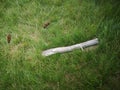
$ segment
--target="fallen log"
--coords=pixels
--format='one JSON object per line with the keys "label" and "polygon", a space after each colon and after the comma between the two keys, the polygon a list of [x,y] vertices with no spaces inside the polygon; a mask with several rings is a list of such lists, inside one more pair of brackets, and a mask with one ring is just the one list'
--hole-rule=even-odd
{"label": "fallen log", "polygon": [[73,45],[71,46],[61,47],[49,49],[42,52],[43,57],[44,56],[48,56],[58,53],[62,53],[72,51],[76,49],[80,49],[83,50],[83,48],[84,48],[98,44],[99,40],[98,42],[98,38],[94,38],[96,39],[91,40],[78,44]]}

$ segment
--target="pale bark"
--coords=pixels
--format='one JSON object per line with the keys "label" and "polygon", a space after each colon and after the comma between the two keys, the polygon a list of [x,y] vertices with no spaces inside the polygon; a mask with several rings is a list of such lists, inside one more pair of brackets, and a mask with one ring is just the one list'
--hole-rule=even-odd
{"label": "pale bark", "polygon": [[98,42],[98,38],[94,38],[96,39],[91,40],[78,44],[73,45],[71,46],[61,47],[49,49],[42,52],[42,55],[45,56],[50,56],[50,55],[58,53],[62,53],[72,51],[76,49],[80,49],[83,50],[83,48],[84,48],[98,44],[99,40]]}

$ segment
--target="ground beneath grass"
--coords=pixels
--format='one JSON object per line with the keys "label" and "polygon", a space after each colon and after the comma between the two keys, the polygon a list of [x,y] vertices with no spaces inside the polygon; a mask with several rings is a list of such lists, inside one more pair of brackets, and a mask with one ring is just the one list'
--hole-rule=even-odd
{"label": "ground beneath grass", "polygon": [[[3,90],[94,90],[98,89],[103,90],[119,90],[120,78],[120,74],[119,70],[120,66],[119,57],[119,38],[120,34],[119,29],[120,24],[117,15],[119,13],[119,9],[116,9],[116,12],[114,16],[111,15],[112,11],[114,11],[114,4],[115,6],[119,5],[114,2],[115,1],[104,2],[104,0],[102,2],[94,0],[70,0],[66,1],[62,0],[14,0],[8,1],[10,0],[2,1],[0,3],[0,89]],[[58,54],[48,57],[44,57],[41,55],[42,51],[51,48],[63,46],[71,45],[95,38],[95,37],[99,37],[100,43],[97,48],[83,52],[80,50],[76,50],[72,52],[62,54]],[[8,34],[11,34],[11,41],[8,45],[7,38],[6,40]],[[47,22],[49,24],[47,27]],[[44,29],[45,23],[46,27]]]}

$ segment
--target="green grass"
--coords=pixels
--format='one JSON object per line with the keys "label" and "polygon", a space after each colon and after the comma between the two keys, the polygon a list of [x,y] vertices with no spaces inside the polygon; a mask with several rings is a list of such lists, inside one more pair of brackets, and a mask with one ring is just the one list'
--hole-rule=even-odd
{"label": "green grass", "polygon": [[[120,78],[120,71],[119,73],[120,65],[120,16],[119,18],[120,9],[119,4],[120,4],[119,0],[73,0],[14,0],[1,0],[0,3],[0,90],[119,90]],[[98,37],[100,42],[97,49],[92,50],[87,52],[83,52],[80,50],[76,50],[72,52],[62,54],[58,54],[47,57],[44,57],[41,55],[42,51],[50,48],[75,44],[95,38]],[[7,43],[6,37],[11,31],[12,39],[10,44]],[[45,29],[43,27],[43,23],[50,21],[50,25]]]}

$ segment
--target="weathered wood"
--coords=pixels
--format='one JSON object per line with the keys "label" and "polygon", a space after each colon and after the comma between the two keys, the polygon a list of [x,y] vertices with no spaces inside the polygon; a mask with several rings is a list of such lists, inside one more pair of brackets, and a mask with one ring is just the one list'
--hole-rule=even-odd
{"label": "weathered wood", "polygon": [[98,44],[99,40],[98,42],[98,38],[94,38],[96,39],[91,40],[78,44],[73,45],[71,46],[61,47],[49,49],[42,52],[43,57],[44,56],[48,56],[58,53],[62,53],[72,51],[76,49],[82,49],[83,51],[83,47],[84,48]]}

